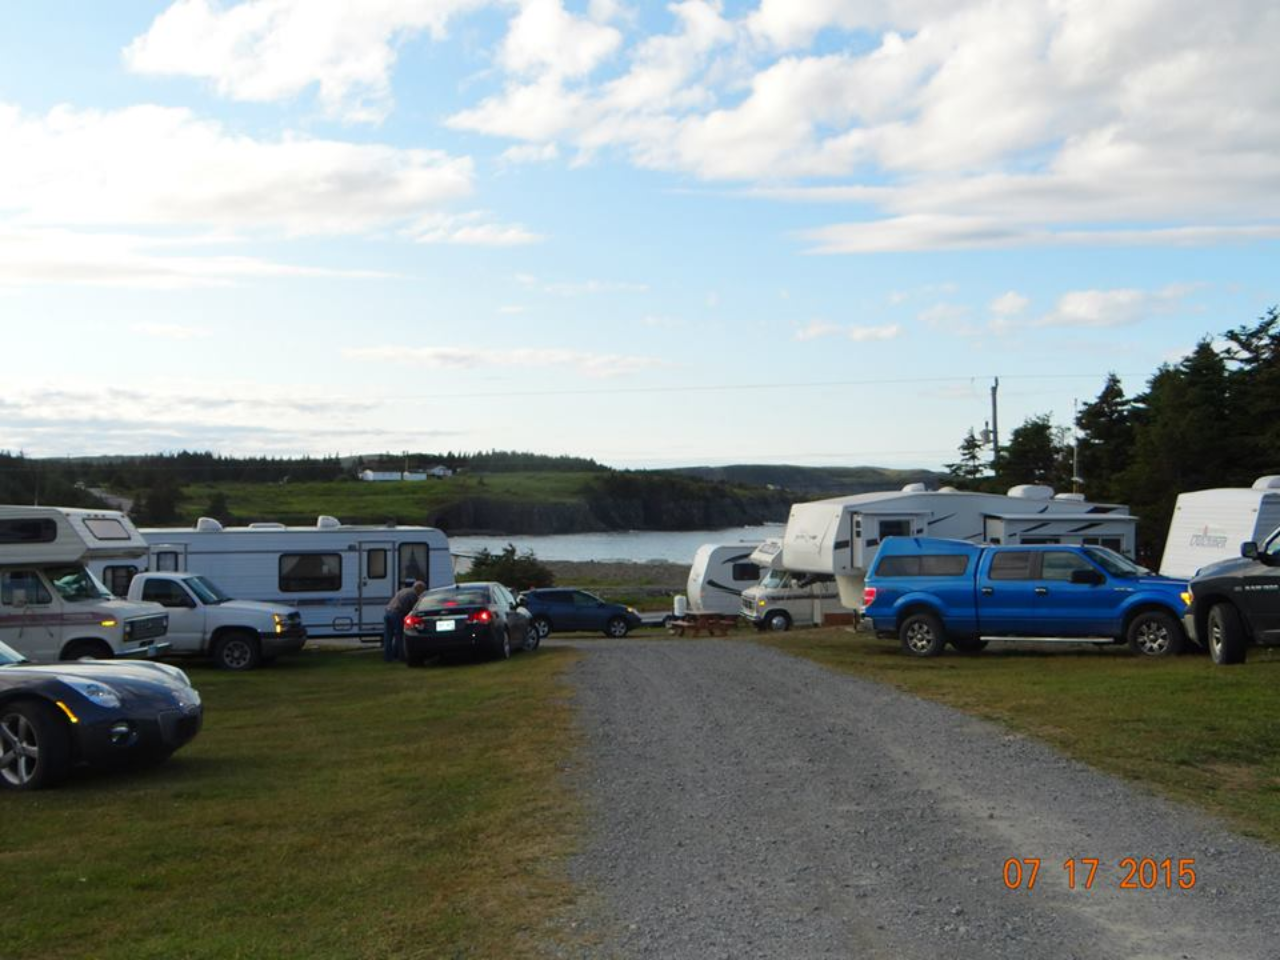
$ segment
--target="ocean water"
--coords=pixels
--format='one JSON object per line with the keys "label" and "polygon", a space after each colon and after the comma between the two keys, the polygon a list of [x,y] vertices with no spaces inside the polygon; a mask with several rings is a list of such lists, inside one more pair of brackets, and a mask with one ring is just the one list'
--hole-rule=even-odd
{"label": "ocean water", "polygon": [[521,552],[532,550],[541,560],[629,562],[661,561],[690,564],[698,547],[706,543],[732,543],[756,544],[767,538],[780,538],[785,525],[778,523],[727,529],[671,532],[653,531],[638,531],[531,536],[485,537],[458,536],[449,538],[451,552],[456,556],[471,557],[484,548],[499,553],[510,542]]}

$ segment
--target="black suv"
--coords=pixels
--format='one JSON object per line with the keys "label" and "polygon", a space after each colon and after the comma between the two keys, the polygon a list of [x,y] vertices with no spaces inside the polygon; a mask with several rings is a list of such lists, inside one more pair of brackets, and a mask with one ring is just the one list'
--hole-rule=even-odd
{"label": "black suv", "polygon": [[1194,633],[1207,645],[1215,664],[1232,664],[1244,662],[1248,645],[1280,645],[1280,530],[1276,530],[1262,547],[1251,541],[1241,545],[1241,559],[1225,560],[1205,567],[1190,581],[1193,603]]}

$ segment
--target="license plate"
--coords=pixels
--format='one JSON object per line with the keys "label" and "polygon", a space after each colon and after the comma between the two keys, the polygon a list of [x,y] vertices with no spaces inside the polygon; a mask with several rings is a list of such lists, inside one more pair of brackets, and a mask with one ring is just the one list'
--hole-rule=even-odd
{"label": "license plate", "polygon": [[456,630],[456,622],[452,620],[442,620],[436,622],[436,632],[448,632]]}

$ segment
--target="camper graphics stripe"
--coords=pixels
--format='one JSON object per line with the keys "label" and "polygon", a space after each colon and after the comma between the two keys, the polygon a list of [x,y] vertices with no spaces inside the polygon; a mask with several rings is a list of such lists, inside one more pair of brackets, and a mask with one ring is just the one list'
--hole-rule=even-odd
{"label": "camper graphics stripe", "polygon": [[100,623],[104,616],[96,614],[17,614],[0,616],[0,627],[49,626],[65,625],[69,626],[95,624]]}

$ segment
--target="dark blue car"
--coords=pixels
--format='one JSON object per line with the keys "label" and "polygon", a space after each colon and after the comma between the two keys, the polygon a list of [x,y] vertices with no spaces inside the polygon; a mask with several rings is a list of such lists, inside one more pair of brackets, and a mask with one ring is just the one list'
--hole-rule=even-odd
{"label": "dark blue car", "polygon": [[599,631],[610,637],[618,638],[625,637],[631,629],[641,626],[641,617],[634,608],[606,601],[584,590],[568,588],[543,588],[528,590],[520,596],[520,603],[527,608],[532,618],[532,626],[542,638],[552,632]]}

